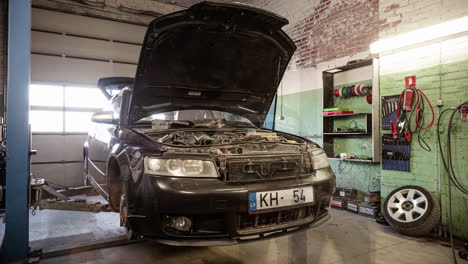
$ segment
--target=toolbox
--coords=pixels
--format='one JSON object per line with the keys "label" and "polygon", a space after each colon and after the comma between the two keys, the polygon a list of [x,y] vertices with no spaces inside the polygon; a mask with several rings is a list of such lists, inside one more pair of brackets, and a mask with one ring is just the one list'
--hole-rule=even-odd
{"label": "toolbox", "polygon": [[364,201],[372,205],[376,205],[380,203],[380,191],[370,191],[365,194]]}
{"label": "toolbox", "polygon": [[344,199],[339,198],[335,197],[334,196],[331,200],[331,206],[335,208],[342,209],[346,209],[346,207],[347,201]]}
{"label": "toolbox", "polygon": [[358,190],[353,188],[337,187],[335,192],[334,197],[339,197],[348,200],[358,200]]}
{"label": "toolbox", "polygon": [[346,205],[346,210],[354,213],[358,213],[359,202],[357,201],[348,201]]}
{"label": "toolbox", "polygon": [[380,207],[379,205],[370,205],[369,203],[365,202],[361,202],[358,206],[358,214],[364,216],[366,216],[372,218],[376,218],[378,214]]}

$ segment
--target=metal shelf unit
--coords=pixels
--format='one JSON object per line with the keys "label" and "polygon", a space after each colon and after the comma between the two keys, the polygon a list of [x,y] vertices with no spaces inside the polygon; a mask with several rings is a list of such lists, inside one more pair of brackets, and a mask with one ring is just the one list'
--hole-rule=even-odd
{"label": "metal shelf unit", "polygon": [[[361,162],[380,162],[380,146],[379,115],[380,111],[379,90],[378,59],[372,59],[370,60],[360,61],[349,65],[327,70],[323,72],[323,85],[324,89],[323,102],[323,108],[334,108],[334,74],[359,68],[371,65],[373,69],[372,86],[372,98],[373,96],[372,113],[357,113],[337,115],[323,115],[323,147],[330,160],[341,160],[335,157],[334,149],[335,151],[335,138],[369,138],[372,143],[372,159],[346,159],[346,161]],[[353,131],[347,132],[336,132],[335,127],[335,120],[341,118],[350,118],[365,119],[366,129],[365,127],[365,132],[357,132]]]}

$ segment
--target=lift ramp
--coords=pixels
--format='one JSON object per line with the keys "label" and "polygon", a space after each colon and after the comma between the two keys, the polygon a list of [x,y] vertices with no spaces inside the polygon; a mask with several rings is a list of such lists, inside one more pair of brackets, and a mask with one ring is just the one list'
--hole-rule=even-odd
{"label": "lift ramp", "polygon": [[91,186],[87,186],[71,188],[66,188],[57,190],[51,187],[49,183],[44,179],[40,178],[32,178],[31,180],[30,205],[36,209],[42,210],[45,209],[55,210],[78,211],[98,213],[99,212],[112,212],[112,211],[109,205],[94,201],[88,201],[85,199],[75,199],[71,197],[90,194],[88,193],[95,191]]}

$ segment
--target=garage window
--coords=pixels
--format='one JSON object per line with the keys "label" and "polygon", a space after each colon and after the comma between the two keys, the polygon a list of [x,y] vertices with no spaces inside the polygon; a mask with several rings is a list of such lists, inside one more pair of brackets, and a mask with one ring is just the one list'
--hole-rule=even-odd
{"label": "garage window", "polygon": [[62,85],[46,85],[32,84],[30,87],[30,120],[32,132],[49,133],[84,133],[88,131],[90,120],[93,113],[100,110],[105,106],[107,101],[102,93],[96,87],[85,87]]}

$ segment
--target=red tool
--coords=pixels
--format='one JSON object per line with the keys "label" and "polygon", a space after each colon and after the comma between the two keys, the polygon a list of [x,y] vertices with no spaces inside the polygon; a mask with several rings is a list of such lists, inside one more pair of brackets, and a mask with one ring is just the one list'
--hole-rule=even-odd
{"label": "red tool", "polygon": [[412,135],[411,131],[409,131],[405,132],[407,131],[403,132],[405,139],[409,142],[413,141],[412,140]]}
{"label": "red tool", "polygon": [[396,139],[398,138],[398,134],[396,126],[394,122],[392,121],[390,121],[391,131],[393,135],[393,138]]}
{"label": "red tool", "polygon": [[411,111],[412,109],[413,103],[414,91],[410,89],[406,89],[403,93],[403,110],[406,111]]}
{"label": "red tool", "polygon": [[[418,128],[422,129],[426,129],[432,126],[434,122],[435,118],[435,113],[432,104],[425,93],[421,90],[413,86],[404,89],[402,93],[400,95],[398,100],[402,101],[406,91],[410,90],[413,91],[413,96],[415,92],[416,94],[416,102],[414,106],[415,108],[415,123]],[[424,99],[427,101],[432,113],[432,116],[430,124],[425,127],[422,127],[423,119],[423,113],[424,111],[421,105],[421,101]],[[397,124],[399,121],[401,108],[401,104],[398,104],[397,111],[396,116],[397,114]],[[408,98],[408,101],[413,101]],[[410,109],[414,109],[412,107],[412,105]],[[404,106],[403,109],[404,111]]]}
{"label": "red tool", "polygon": [[461,120],[466,121],[468,120],[468,106],[462,106],[460,109],[461,116]]}

